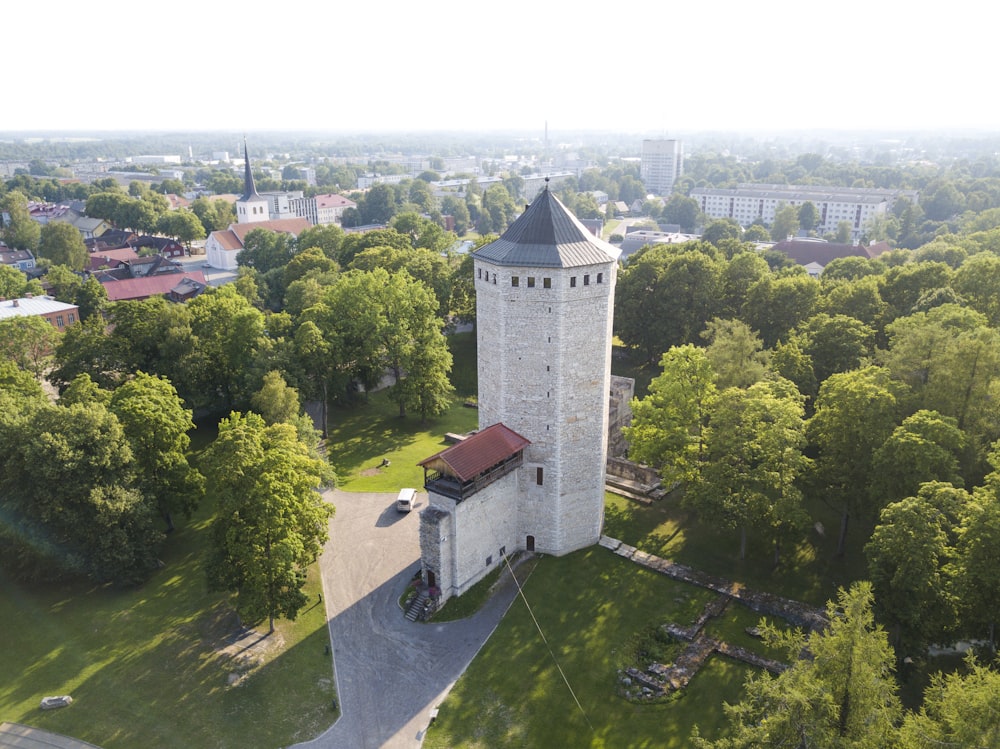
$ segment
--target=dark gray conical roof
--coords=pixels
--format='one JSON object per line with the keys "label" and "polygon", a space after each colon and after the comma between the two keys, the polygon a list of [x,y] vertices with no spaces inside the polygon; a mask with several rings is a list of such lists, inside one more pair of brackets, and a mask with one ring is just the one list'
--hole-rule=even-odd
{"label": "dark gray conical roof", "polygon": [[580,223],[546,187],[499,239],[475,251],[475,257],[497,265],[563,268],[603,264],[617,260],[620,250],[597,238]]}
{"label": "dark gray conical roof", "polygon": [[245,170],[245,178],[244,193],[241,199],[244,202],[252,200],[266,200],[257,193],[251,169],[248,153],[246,139],[245,137],[244,142]]}

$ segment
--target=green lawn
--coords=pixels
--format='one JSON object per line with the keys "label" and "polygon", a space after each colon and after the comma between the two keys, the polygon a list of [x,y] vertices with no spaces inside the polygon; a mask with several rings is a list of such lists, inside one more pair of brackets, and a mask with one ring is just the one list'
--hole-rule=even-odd
{"label": "green lawn", "polygon": [[[191,524],[182,525],[169,539],[163,558],[164,567],[139,589],[122,589],[21,586],[0,575],[0,631],[4,632],[3,656],[0,660],[0,720],[24,723],[86,740],[104,747],[274,747],[315,736],[330,725],[336,715],[331,708],[334,690],[330,657],[323,653],[328,640],[324,608],[319,604],[304,611],[295,623],[279,621],[277,632],[246,651],[259,661],[238,686],[228,686],[229,675],[249,668],[240,664],[238,648],[225,652],[237,623],[223,597],[206,591],[200,560],[211,508],[206,505]],[[43,712],[37,707],[42,696],[71,693],[75,701],[69,708]],[[306,592],[317,599],[320,588],[318,575],[312,574]],[[253,635],[240,643],[249,645],[259,639]]]}
{"label": "green lawn", "polygon": [[[723,721],[722,702],[738,700],[747,669],[728,659],[714,656],[684,692],[661,704],[634,704],[617,695],[617,669],[630,664],[635,641],[653,623],[694,620],[711,594],[643,569],[597,546],[560,558],[543,558],[523,587],[535,618],[518,598],[499,627],[441,706],[438,719],[428,731],[424,746],[433,749],[468,747],[685,747],[693,725],[697,723],[705,736],[716,735]],[[550,647],[569,684],[564,681],[550,653]]]}

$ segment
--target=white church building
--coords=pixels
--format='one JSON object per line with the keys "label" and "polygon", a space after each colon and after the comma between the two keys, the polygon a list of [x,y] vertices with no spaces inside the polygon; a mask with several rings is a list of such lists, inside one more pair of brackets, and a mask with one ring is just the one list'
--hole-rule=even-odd
{"label": "white church building", "polygon": [[592,235],[546,187],[501,237],[473,253],[477,303],[479,431],[421,462],[430,503],[420,516],[421,565],[425,584],[440,591],[439,603],[465,591],[514,552],[525,551],[562,555],[597,543],[602,529],[611,377],[612,316],[619,250]]}

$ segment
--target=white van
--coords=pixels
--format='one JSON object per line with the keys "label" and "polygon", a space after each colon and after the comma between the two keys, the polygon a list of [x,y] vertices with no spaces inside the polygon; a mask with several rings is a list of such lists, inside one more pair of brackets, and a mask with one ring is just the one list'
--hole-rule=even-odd
{"label": "white van", "polygon": [[412,488],[405,488],[400,490],[396,502],[396,509],[401,512],[408,512],[413,509],[416,496],[416,490]]}

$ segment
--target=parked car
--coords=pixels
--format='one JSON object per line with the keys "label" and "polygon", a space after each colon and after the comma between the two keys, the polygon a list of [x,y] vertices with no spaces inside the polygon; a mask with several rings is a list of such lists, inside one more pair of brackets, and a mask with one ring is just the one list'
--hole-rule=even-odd
{"label": "parked car", "polygon": [[405,488],[400,490],[396,502],[396,509],[401,512],[410,512],[413,508],[415,500],[416,490],[412,488]]}

